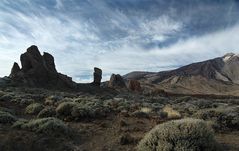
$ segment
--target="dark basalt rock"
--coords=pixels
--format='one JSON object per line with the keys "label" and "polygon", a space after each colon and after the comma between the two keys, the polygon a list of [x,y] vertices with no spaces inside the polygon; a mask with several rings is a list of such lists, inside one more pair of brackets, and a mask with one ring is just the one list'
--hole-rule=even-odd
{"label": "dark basalt rock", "polygon": [[48,70],[49,71],[53,72],[57,72],[55,65],[54,58],[52,55],[46,52],[44,52],[43,57],[44,62]]}
{"label": "dark basalt rock", "polygon": [[12,70],[12,71],[9,77],[16,83],[16,79],[18,83],[23,83],[26,85],[36,87],[63,87],[63,88],[67,87],[71,88],[75,86],[75,83],[71,80],[73,79],[69,77],[60,73],[58,73],[55,67],[54,58],[51,54],[45,52],[42,57],[39,51],[37,47],[38,46],[32,46],[28,48],[26,52],[22,54],[20,58],[22,67],[21,70],[18,64],[14,63]]}
{"label": "dark basalt rock", "polygon": [[112,74],[110,80],[108,84],[108,87],[113,88],[126,88],[126,84],[125,84],[124,80],[121,75],[117,74],[118,75]]}
{"label": "dark basalt rock", "polygon": [[100,86],[102,77],[102,70],[96,67],[94,69],[94,74],[93,72],[94,79],[93,84],[96,86]]}
{"label": "dark basalt rock", "polygon": [[11,70],[10,76],[8,77],[13,78],[17,76],[17,75],[21,70],[18,64],[19,63],[14,62],[13,66]]}
{"label": "dark basalt rock", "polygon": [[8,86],[11,82],[11,79],[10,78],[5,76],[6,77],[0,78],[0,87]]}
{"label": "dark basalt rock", "polygon": [[43,63],[43,60],[41,55],[37,47],[38,46],[33,46],[29,47],[25,53],[21,55],[20,60],[21,60],[22,68],[23,72],[26,72],[32,69],[40,67]]}

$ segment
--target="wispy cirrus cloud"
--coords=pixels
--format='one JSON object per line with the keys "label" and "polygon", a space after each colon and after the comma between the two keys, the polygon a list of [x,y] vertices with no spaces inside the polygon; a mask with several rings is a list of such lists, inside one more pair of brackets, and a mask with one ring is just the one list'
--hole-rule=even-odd
{"label": "wispy cirrus cloud", "polygon": [[104,73],[103,78],[104,80],[108,79],[111,73],[116,73],[125,74],[131,71],[139,70],[156,71],[170,69],[196,61],[199,61],[219,56],[229,51],[239,52],[239,46],[237,45],[239,29],[238,21],[239,5],[237,1],[214,2],[205,0],[203,1],[189,1],[185,0],[181,1],[172,0],[168,1],[158,0],[137,0],[127,1],[117,0],[113,1],[109,0],[100,1],[96,0],[84,0],[80,1],[74,0],[32,0],[34,1],[27,0],[19,1],[3,0],[0,4],[0,76],[8,75],[10,71],[13,61],[19,61],[19,55],[24,52],[26,48],[33,44],[38,45],[41,51],[47,51],[54,54],[58,70],[71,76],[78,81],[84,82],[92,80],[92,72],[94,66],[102,68]]}

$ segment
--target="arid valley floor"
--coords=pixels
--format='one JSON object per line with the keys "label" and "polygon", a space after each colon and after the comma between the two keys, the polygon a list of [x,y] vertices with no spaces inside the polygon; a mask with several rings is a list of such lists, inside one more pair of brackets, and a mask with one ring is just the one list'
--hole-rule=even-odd
{"label": "arid valley floor", "polygon": [[[1,88],[0,95],[0,141],[0,150],[5,151],[28,151],[57,150],[102,151],[133,151],[141,138],[156,125],[173,119],[190,118],[200,118],[212,123],[215,131],[216,138],[224,150],[236,151],[239,150],[239,99],[215,99],[197,98],[188,96],[178,97],[165,97],[157,95],[153,95],[124,92],[113,94],[108,93],[102,90],[99,94],[95,93],[63,92],[40,89],[18,88]],[[79,106],[76,110],[72,110],[75,106]]]}

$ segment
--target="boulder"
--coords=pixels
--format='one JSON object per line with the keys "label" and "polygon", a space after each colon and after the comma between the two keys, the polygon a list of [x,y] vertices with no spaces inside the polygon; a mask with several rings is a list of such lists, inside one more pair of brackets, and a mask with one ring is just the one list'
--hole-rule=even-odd
{"label": "boulder", "polygon": [[135,91],[140,92],[141,90],[141,86],[140,82],[139,82],[136,80],[129,80],[128,83],[128,89],[132,91]]}
{"label": "boulder", "polygon": [[102,70],[96,67],[94,69],[94,74],[93,72],[94,79],[93,84],[97,86],[100,86],[102,77]]}
{"label": "boulder", "polygon": [[108,87],[115,88],[125,88],[126,86],[125,82],[124,81],[124,80],[121,75],[117,74],[118,75],[112,74],[110,80],[108,84]]}

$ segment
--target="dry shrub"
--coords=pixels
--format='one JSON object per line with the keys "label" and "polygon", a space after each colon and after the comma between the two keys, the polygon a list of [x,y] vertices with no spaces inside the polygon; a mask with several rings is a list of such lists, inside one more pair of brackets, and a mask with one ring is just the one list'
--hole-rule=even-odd
{"label": "dry shrub", "polygon": [[70,129],[60,120],[56,118],[52,117],[47,117],[49,118],[34,119],[29,121],[21,120],[16,122],[13,126],[13,127],[22,129],[29,130],[34,132],[47,134],[50,135],[56,135],[54,134],[61,135],[69,135],[70,133]]}
{"label": "dry shrub", "polygon": [[56,109],[56,113],[61,116],[70,116],[72,111],[72,108],[78,104],[74,102],[62,102],[62,103],[58,105]]}
{"label": "dry shrub", "polygon": [[37,117],[40,118],[48,117],[52,117],[56,115],[55,109],[52,107],[47,107],[45,108],[39,112]]}
{"label": "dry shrub", "polygon": [[194,117],[205,120],[212,121],[214,122],[216,126],[215,127],[216,130],[239,130],[239,108],[235,107],[217,107],[219,108],[215,108],[200,110],[194,114]]}
{"label": "dry shrub", "polygon": [[28,114],[38,114],[44,107],[42,104],[38,103],[33,103],[29,105],[28,105],[25,110],[25,113]]}
{"label": "dry shrub", "polygon": [[0,123],[5,124],[10,123],[11,124],[17,120],[17,118],[10,113],[5,111],[0,111]]}
{"label": "dry shrub", "polygon": [[145,136],[140,142],[137,147],[138,151],[203,151],[218,151],[217,143],[214,137],[214,135],[213,131],[207,124],[207,123],[202,120],[196,119],[183,119],[179,120],[175,120],[161,124],[152,129],[150,132],[145,135]]}
{"label": "dry shrub", "polygon": [[165,106],[163,109],[163,112],[167,113],[167,117],[170,119],[177,119],[181,118],[181,114],[177,111],[173,109],[173,108],[169,106]]}

